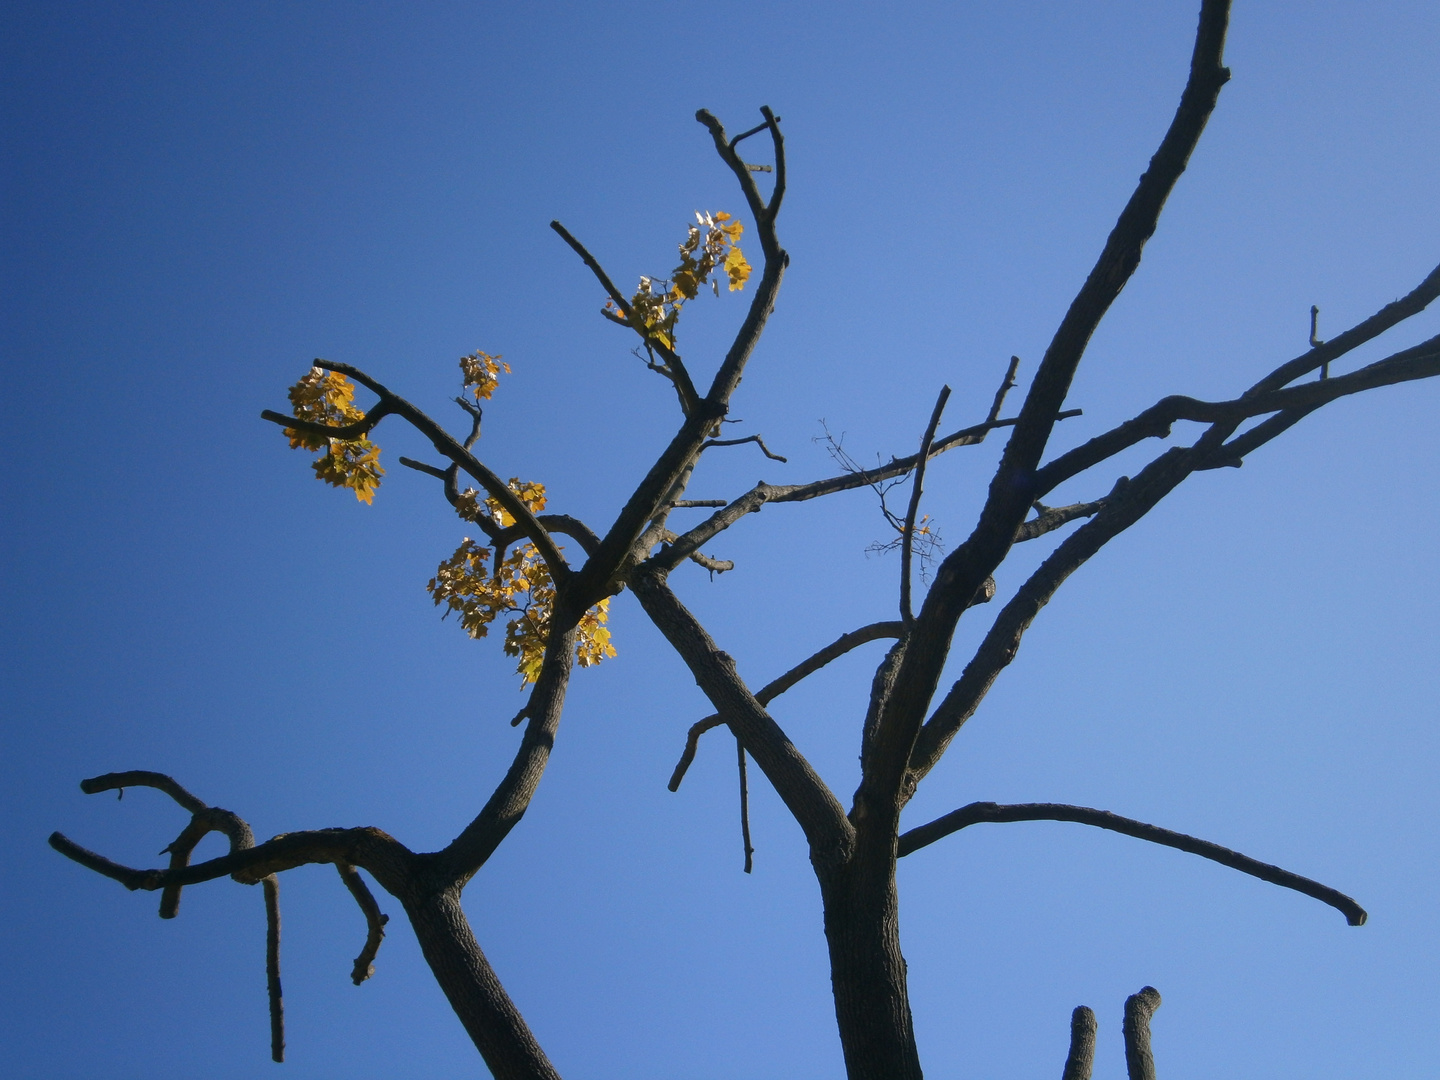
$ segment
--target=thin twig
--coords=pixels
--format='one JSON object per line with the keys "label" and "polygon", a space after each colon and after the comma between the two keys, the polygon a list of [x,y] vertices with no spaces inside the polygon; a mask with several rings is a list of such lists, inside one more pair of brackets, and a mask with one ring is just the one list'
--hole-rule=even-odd
{"label": "thin twig", "polygon": [[748,783],[746,753],[743,745],[737,737],[737,751],[742,839],[744,851],[744,872],[748,874],[752,872],[754,851],[751,840],[748,799]]}
{"label": "thin twig", "polygon": [[[746,437],[733,439],[710,439],[700,446],[702,451],[711,447],[733,446],[752,442],[758,445],[767,458],[784,463],[788,462],[787,458],[771,452],[758,434]],[[707,503],[702,505],[726,505],[721,501],[720,503]],[[688,505],[701,505],[692,503]]]}
{"label": "thin twig", "polygon": [[280,916],[278,878],[272,874],[262,880],[267,921],[266,966],[270,1021],[272,1061],[279,1063],[284,1061],[285,1044],[283,1006],[283,997],[280,976]]}
{"label": "thin twig", "polygon": [[1101,810],[1073,805],[1044,803],[1003,805],[990,802],[975,802],[900,835],[897,854],[902,857],[970,825],[989,822],[1064,821],[1091,825],[1204,857],[1265,881],[1309,895],[1340,911],[1352,926],[1364,925],[1368,914],[1350,897],[1318,882],[1208,841]]}

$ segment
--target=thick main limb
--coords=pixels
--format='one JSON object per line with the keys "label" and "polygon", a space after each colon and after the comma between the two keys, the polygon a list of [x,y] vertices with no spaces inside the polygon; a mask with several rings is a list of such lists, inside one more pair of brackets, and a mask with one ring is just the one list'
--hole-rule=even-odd
{"label": "thick main limb", "polygon": [[890,858],[889,846],[904,799],[900,794],[915,742],[948,655],[955,626],[986,580],[1004,559],[1035,499],[1034,474],[1064,403],[1070,385],[1093,332],[1136,269],[1166,201],[1187,164],[1230,73],[1221,64],[1229,12],[1228,0],[1203,0],[1187,83],[1172,123],[1110,235],[1094,267],[1057,329],[1033,380],[971,536],[942,562],[917,619],[891,692],[884,703],[856,795],[852,816],[867,823],[876,840],[861,845],[878,861]]}

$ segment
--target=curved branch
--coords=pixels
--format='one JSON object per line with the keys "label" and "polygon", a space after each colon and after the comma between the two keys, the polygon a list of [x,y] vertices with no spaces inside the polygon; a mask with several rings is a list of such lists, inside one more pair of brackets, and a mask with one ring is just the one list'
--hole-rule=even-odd
{"label": "curved branch", "polygon": [[529,719],[509,769],[478,814],[451,843],[433,857],[431,871],[437,879],[461,888],[480,868],[523,817],[545,771],[559,725],[569,679],[573,669],[578,621],[586,608],[575,609],[573,603],[555,608],[540,673],[520,718]]}
{"label": "curved branch", "polygon": [[[1041,497],[1059,484],[1147,438],[1168,436],[1173,423],[1183,420],[1215,424],[1233,424],[1258,415],[1281,411],[1291,414],[1290,422],[1276,427],[1259,441],[1267,441],[1312,410],[1339,398],[1381,386],[1440,375],[1440,334],[1415,346],[1365,366],[1349,374],[1286,388],[1251,390],[1231,401],[1208,402],[1181,395],[1168,396],[1115,428],[1061,455],[1036,473],[1036,498]],[[1229,456],[1237,461],[1259,442]],[[1352,348],[1365,342],[1357,339]]]}
{"label": "curved branch", "polygon": [[79,785],[83,793],[95,794],[111,790],[119,790],[123,794],[123,789],[129,787],[148,787],[159,790],[168,795],[183,808],[193,814],[208,810],[209,806],[167,775],[149,770],[133,770],[122,772],[113,772],[82,780]]}
{"label": "curved branch", "polygon": [[373,963],[385,934],[384,928],[390,918],[381,912],[375,898],[355,868],[347,863],[337,863],[336,867],[343,882],[361,909],[367,924],[367,936],[365,944],[354,962],[351,977],[357,987],[374,974]]}
{"label": "curved branch", "polygon": [[767,458],[784,463],[789,462],[786,457],[771,452],[759,434],[746,437],[733,439],[710,439],[702,445],[701,450],[716,447],[739,445],[752,442],[756,444]]}
{"label": "curved branch", "polygon": [[229,876],[243,884],[258,884],[267,876],[308,864],[346,862],[368,869],[388,890],[403,893],[414,855],[398,841],[379,830],[366,827],[315,830],[282,834],[265,843],[185,867],[165,869],[136,869],[114,862],[75,843],[57,831],[47,839],[51,847],[72,860],[118,882],[130,890],[156,891],[171,886],[187,886]]}
{"label": "curved branch", "polygon": [[1002,805],[991,802],[976,802],[960,808],[931,822],[906,832],[899,837],[898,856],[903,857],[959,830],[978,823],[1032,821],[1062,821],[1090,825],[1201,856],[1260,879],[1313,897],[1341,912],[1352,926],[1364,925],[1368,914],[1350,897],[1318,882],[1207,841],[1098,809],[1064,804],[1043,803]]}
{"label": "curved branch", "polygon": [[[262,410],[261,418],[279,424],[288,429],[331,439],[350,441],[364,437],[385,417],[395,412],[383,399],[358,420],[344,426],[334,426],[306,420],[269,410]],[[328,366],[325,361],[317,360],[315,366]]]}
{"label": "curved branch", "polygon": [[[834,660],[863,644],[883,638],[900,638],[904,632],[904,624],[897,620],[873,623],[841,636],[756,692],[754,698],[763,706]],[[719,714],[713,714],[694,724],[689,730],[684,750],[668,784],[669,791],[676,792],[697,753],[699,736],[724,722]]]}
{"label": "curved branch", "polygon": [[1156,1080],[1156,1073],[1151,1049],[1150,1023],[1154,1013],[1161,1005],[1161,996],[1155,988],[1146,986],[1126,1000],[1124,1011],[1123,1026],[1128,1080]]}
{"label": "curved branch", "polygon": [[[425,413],[359,369],[347,364],[317,359],[314,366],[345,375],[375,393],[381,400],[368,416],[383,408],[386,414],[399,415],[430,440],[436,450],[473,478],[521,525],[544,559],[558,585],[569,578],[571,571],[552,539],[522,500],[494,473]],[[286,427],[298,427],[331,437],[342,437],[334,433],[350,430],[311,424],[265,409],[262,418]]]}

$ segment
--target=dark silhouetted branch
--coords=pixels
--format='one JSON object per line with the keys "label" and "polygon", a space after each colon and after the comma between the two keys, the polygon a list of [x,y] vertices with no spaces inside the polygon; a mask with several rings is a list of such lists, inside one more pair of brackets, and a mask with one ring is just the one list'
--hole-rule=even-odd
{"label": "dark silhouetted branch", "polygon": [[[904,632],[903,622],[895,621],[874,623],[843,635],[755,693],[755,698],[762,705],[766,705],[802,680],[860,645],[883,638],[900,638]],[[699,737],[705,732],[719,726],[724,722],[718,713],[698,721],[689,730],[684,750],[668,784],[669,791],[677,791],[697,752]]]}
{"label": "dark silhouetted branch", "polygon": [[[347,364],[317,359],[315,366],[345,375],[377,395],[381,399],[367,417],[383,409],[385,414],[398,415],[428,439],[437,451],[469,475],[521,525],[544,559],[559,586],[568,578],[571,571],[552,539],[522,500],[492,471],[476,459],[468,449],[450,435],[426,414],[359,369]],[[333,438],[343,438],[348,428],[333,428],[301,421],[266,409],[261,413],[262,418],[281,425]]]}
{"label": "dark silhouetted branch", "polygon": [[[900,610],[902,621],[908,625],[914,620],[911,605],[911,567],[914,531],[923,489],[923,479],[935,433],[951,391],[949,386],[945,384],[939,394],[916,456],[916,465],[907,512],[901,534],[901,559]],[[1003,385],[994,406],[997,411],[1003,399],[1005,389]]]}
{"label": "dark silhouetted branch", "polygon": [[[747,515],[758,511],[767,504],[799,502],[869,486],[905,475],[915,468],[917,460],[914,454],[873,469],[851,472],[801,485],[771,485],[763,482],[731,502],[704,500],[674,505],[721,506],[718,512],[683,535],[675,544],[652,557],[645,563],[646,568],[673,569],[694,550]],[[979,445],[990,430],[1015,425],[1016,419],[1011,418],[975,425],[934,441],[929,458],[956,447]],[[1063,411],[1057,419],[1062,420],[1082,415],[1081,409]]]}
{"label": "dark silhouetted branch", "polygon": [[1016,376],[1020,362],[1020,357],[1012,355],[1006,374],[994,398],[991,409],[986,420],[986,424],[996,424],[1005,399],[1008,393],[1016,384]]}
{"label": "dark silhouetted branch", "polygon": [[342,880],[362,911],[367,923],[367,936],[364,946],[354,962],[351,977],[357,987],[374,974],[373,962],[385,935],[384,928],[390,918],[381,912],[377,902],[363,879],[354,867],[346,863],[337,863],[336,867]]}
{"label": "dark silhouetted branch", "polygon": [[[788,462],[787,458],[771,452],[758,434],[746,437],[733,439],[710,439],[701,446],[702,450],[712,447],[730,446],[753,442],[760,448],[766,457],[784,463]],[[722,502],[717,505],[724,505]]]}
{"label": "dark silhouetted branch", "polygon": [[401,465],[437,478],[443,481],[447,478],[448,470],[427,464],[401,455],[398,460]]}
{"label": "dark silhouetted branch", "polygon": [[746,755],[743,743],[737,738],[736,742],[737,750],[741,826],[744,855],[744,872],[748,874],[752,872],[754,850],[752,845],[750,828]]}
{"label": "dark silhouetted branch", "polygon": [[1155,230],[1161,212],[1206,125],[1229,73],[1221,63],[1229,12],[1228,0],[1203,0],[1189,75],[1175,117],[1116,223],[1096,263],[1059,325],[1040,363],[992,481],[972,535],[942,561],[916,620],[891,690],[878,720],[852,813],[876,839],[861,845],[877,861],[887,857],[881,838],[896,826],[915,744],[946,663],[957,622],[1012,547],[1016,532],[1039,495],[1033,477],[1056,423],[1076,371],[1094,331],[1139,265],[1143,249]]}
{"label": "dark silhouetted branch", "polygon": [[1091,1080],[1096,1040],[1096,1019],[1092,1009],[1082,1005],[1075,1008],[1072,1014],[1070,1045],[1061,1080]]}
{"label": "dark silhouetted branch", "polygon": [[592,271],[620,313],[620,318],[614,320],[635,330],[647,347],[660,354],[665,364],[646,364],[670,380],[675,386],[683,412],[688,417],[700,399],[690,376],[679,355],[654,337],[641,321],[636,320],[629,302],[591,253],[560,222],[552,220],[551,227],[572,249]]}
{"label": "dark silhouetted branch", "polygon": [[[1414,290],[1330,341],[1320,343],[1304,354],[1274,369],[1243,394],[1238,401],[1263,398],[1264,404],[1257,408],[1240,407],[1234,402],[1210,404],[1179,396],[1166,398],[1114,428],[1057,457],[1036,473],[1035,496],[1039,499],[1061,483],[1145,439],[1169,436],[1171,424],[1180,419],[1196,419],[1206,422],[1237,419],[1279,410],[1310,409],[1356,389],[1313,395],[1308,401],[1269,397],[1289,383],[1341,357],[1425,309],[1440,293],[1440,266],[1436,267]],[[1186,409],[1210,409],[1209,414],[1187,414]],[[1245,456],[1241,453],[1229,455],[1236,461]]]}
{"label": "dark silhouetted branch", "polygon": [[1037,516],[1022,523],[1015,534],[1015,544],[1035,539],[1078,519],[1092,516],[1100,511],[1104,505],[1103,500],[1074,504],[1062,507],[1046,507],[1036,503]]}
{"label": "dark silhouetted branch", "polygon": [[1340,911],[1352,926],[1364,925],[1368,915],[1353,899],[1321,883],[1204,840],[1101,810],[1073,805],[1044,803],[1004,805],[978,801],[900,835],[897,852],[902,857],[972,824],[1029,821],[1063,821],[1090,825],[1201,856],[1260,879],[1310,896]]}
{"label": "dark silhouetted branch", "polygon": [[684,661],[700,687],[767,778],[806,835],[814,858],[826,862],[843,861],[854,832],[842,806],[828,787],[739,677],[733,658],[723,652],[665,582],[663,574],[638,574],[630,581],[631,589],[652,621]]}
{"label": "dark silhouetted branch", "polygon": [[280,975],[280,933],[281,929],[278,880],[273,874],[262,879],[267,919],[266,964],[267,980],[267,992],[269,1008],[272,1060],[278,1064],[284,1061],[285,1043],[282,989]]}
{"label": "dark silhouetted branch", "polygon": [[1156,1073],[1151,1048],[1150,1023],[1154,1013],[1161,1006],[1161,996],[1155,988],[1147,986],[1127,999],[1124,1010],[1123,1029],[1128,1080],[1156,1080]]}

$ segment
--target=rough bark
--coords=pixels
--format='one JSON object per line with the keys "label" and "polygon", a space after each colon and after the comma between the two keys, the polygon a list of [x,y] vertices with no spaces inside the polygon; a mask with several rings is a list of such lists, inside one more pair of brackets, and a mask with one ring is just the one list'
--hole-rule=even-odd
{"label": "rough bark", "polygon": [[908,997],[907,968],[900,946],[897,895],[892,862],[889,874],[861,874],[853,866],[822,885],[825,930],[829,953],[836,1018],[849,1080],[918,1080],[922,1075]]}
{"label": "rough bark", "polygon": [[428,896],[402,899],[427,962],[450,1003],[496,1080],[559,1080],[559,1075],[544,1053],[481,950],[461,906],[459,888],[448,888]]}

